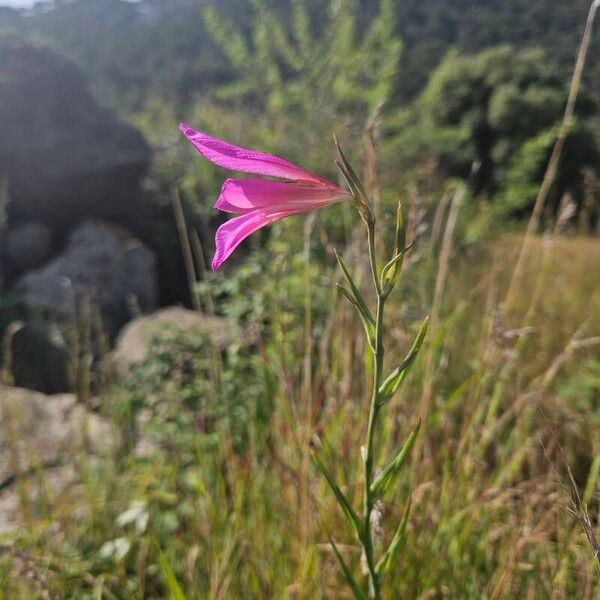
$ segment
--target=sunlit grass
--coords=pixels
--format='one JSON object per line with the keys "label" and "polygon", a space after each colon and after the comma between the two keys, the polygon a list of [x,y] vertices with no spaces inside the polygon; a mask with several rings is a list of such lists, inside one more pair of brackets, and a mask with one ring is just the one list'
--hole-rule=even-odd
{"label": "sunlit grass", "polygon": [[[360,459],[356,451],[364,437],[365,401],[362,331],[334,289],[336,276],[332,259],[292,280],[275,265],[269,274],[274,285],[266,293],[270,317],[258,344],[247,354],[226,358],[216,379],[206,374],[207,396],[225,407],[231,394],[241,395],[248,423],[247,439],[234,445],[228,415],[213,405],[216,426],[207,434],[198,434],[193,416],[177,421],[182,405],[169,388],[152,390],[173,405],[163,425],[153,422],[155,445],[146,458],[127,448],[90,462],[83,451],[77,461],[84,476],[83,487],[47,499],[44,511],[29,506],[27,526],[6,541],[0,562],[0,598],[44,597],[44,585],[57,598],[349,598],[326,538],[332,533],[349,563],[359,572],[359,554],[326,485],[307,461],[309,442],[322,445],[322,453],[349,497],[360,503],[361,482],[354,480]],[[600,589],[592,551],[578,522],[567,511],[572,496],[565,466],[569,465],[594,519],[598,519],[598,457],[600,453],[600,246],[597,240],[572,238],[538,239],[515,305],[504,314],[501,307],[518,249],[518,237],[508,237],[451,254],[438,317],[420,360],[392,405],[382,433],[383,447],[392,452],[415,424],[415,414],[425,418],[410,466],[412,509],[397,576],[390,586],[397,598],[596,598]],[[404,354],[423,314],[429,311],[438,259],[429,260],[423,245],[420,260],[405,270],[401,289],[390,298],[389,362]],[[385,496],[389,512],[383,515],[384,539],[389,540],[408,500],[408,478]],[[128,425],[122,409],[131,403],[131,391],[118,386],[107,390],[97,404],[122,429]],[[295,324],[304,321],[305,282],[310,280],[312,293],[327,303],[328,318],[320,320],[318,310],[302,335]],[[311,333],[311,380],[305,381],[306,332]],[[186,369],[178,343],[173,342],[173,369]],[[385,450],[375,462],[386,463]]]}

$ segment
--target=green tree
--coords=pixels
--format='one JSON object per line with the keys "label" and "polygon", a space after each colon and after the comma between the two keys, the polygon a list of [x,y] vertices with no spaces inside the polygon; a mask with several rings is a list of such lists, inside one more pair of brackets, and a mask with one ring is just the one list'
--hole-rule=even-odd
{"label": "green tree", "polygon": [[[505,214],[520,214],[523,210],[533,206],[553,146],[556,141],[557,127],[545,130],[525,142],[511,158],[502,187],[495,199],[497,210]],[[596,171],[600,161],[597,142],[591,131],[578,121],[572,123],[566,142],[559,171],[547,203],[548,210],[555,211],[566,193],[581,206],[586,190],[585,174]]]}
{"label": "green tree", "polygon": [[[363,125],[369,114],[379,104],[389,99],[396,78],[402,43],[395,35],[394,0],[380,0],[377,13],[362,27],[358,0],[328,0],[323,23],[314,22],[318,13],[307,0],[294,0],[287,19],[277,10],[275,2],[267,0],[251,0],[254,15],[249,33],[237,26],[215,7],[208,7],[204,14],[206,28],[229,61],[234,73],[233,81],[217,88],[213,98],[229,107],[249,107],[252,124],[262,121],[262,126],[270,131],[270,140],[264,140],[267,147],[276,145],[288,156],[301,156],[305,166],[314,167],[323,164],[322,156],[323,148],[329,148],[331,132]],[[289,140],[292,131],[294,140]]]}
{"label": "green tree", "polygon": [[[538,48],[521,51],[503,45],[472,56],[462,56],[452,50],[432,74],[423,92],[410,107],[399,112],[392,131],[396,136],[393,148],[403,147],[403,159],[417,162],[433,156],[441,176],[467,177],[474,163],[479,169],[472,179],[474,192],[489,197],[502,191],[502,199],[507,199],[506,186],[512,186],[510,205],[514,208],[524,208],[531,200],[531,192],[539,183],[554,135],[554,127],[562,116],[567,90],[558,70]],[[558,180],[562,187],[575,188],[582,168],[597,163],[597,153],[589,123],[585,120],[594,106],[585,97],[578,105],[578,122],[573,124],[572,143],[568,143]],[[524,190],[526,185],[528,193],[518,202],[515,196],[517,188]],[[586,144],[578,147],[576,140]]]}
{"label": "green tree", "polygon": [[[474,54],[490,47],[507,44],[522,50],[533,46],[543,48],[558,65],[565,81],[572,68],[591,0],[571,0],[567,2],[559,0],[457,0],[443,3],[437,0],[397,0],[397,30],[406,45],[401,64],[403,77],[398,82],[395,94],[398,100],[405,100],[418,94],[427,82],[429,76],[443,58],[449,48],[454,46],[460,49],[461,53]],[[600,66],[600,36],[594,36],[586,69],[588,79],[591,83],[597,79]]]}

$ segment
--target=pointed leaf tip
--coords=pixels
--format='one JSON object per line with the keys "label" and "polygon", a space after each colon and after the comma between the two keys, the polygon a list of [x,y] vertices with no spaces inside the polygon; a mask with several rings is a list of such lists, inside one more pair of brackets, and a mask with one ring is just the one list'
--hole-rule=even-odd
{"label": "pointed leaf tip", "polygon": [[416,358],[423,344],[428,327],[429,321],[429,315],[424,320],[407,355],[403,361],[386,379],[379,388],[378,392],[380,405],[386,404],[395,394],[404,380],[409,369]]}
{"label": "pointed leaf tip", "polygon": [[362,295],[350,273],[336,249],[334,249],[335,256],[346,281],[350,289],[355,302],[358,305],[361,316],[371,325],[375,324],[374,319]]}
{"label": "pointed leaf tip", "polygon": [[409,457],[416,440],[421,424],[421,420],[412,431],[404,445],[390,464],[382,470],[380,474],[376,477],[371,486],[371,493],[378,496],[383,495],[392,484]]}
{"label": "pointed leaf tip", "polygon": [[367,600],[367,597],[360,587],[346,564],[333,539],[329,535],[329,542],[339,563],[347,582],[353,593],[355,600]]}
{"label": "pointed leaf tip", "polygon": [[362,528],[359,519],[345,495],[335,481],[332,475],[315,451],[311,449],[311,457],[315,465],[327,482],[343,512],[352,530],[359,541],[363,538],[361,534]]}
{"label": "pointed leaf tip", "polygon": [[393,567],[398,555],[407,525],[410,513],[412,501],[412,497],[411,496],[404,513],[402,519],[388,548],[378,562],[375,569],[378,574],[388,572]]}

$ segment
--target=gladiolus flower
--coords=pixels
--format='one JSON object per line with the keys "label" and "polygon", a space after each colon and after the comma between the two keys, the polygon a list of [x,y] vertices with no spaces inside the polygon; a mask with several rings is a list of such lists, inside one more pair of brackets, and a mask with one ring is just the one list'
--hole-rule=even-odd
{"label": "gladiolus flower", "polygon": [[205,158],[217,166],[235,171],[285,179],[285,182],[259,179],[226,179],[215,207],[221,211],[238,215],[219,227],[215,236],[216,253],[212,262],[212,270],[216,271],[244,239],[262,227],[290,216],[319,209],[338,202],[353,199],[350,192],[283,159],[253,150],[242,148],[191,129],[182,123],[179,128],[198,152]]}

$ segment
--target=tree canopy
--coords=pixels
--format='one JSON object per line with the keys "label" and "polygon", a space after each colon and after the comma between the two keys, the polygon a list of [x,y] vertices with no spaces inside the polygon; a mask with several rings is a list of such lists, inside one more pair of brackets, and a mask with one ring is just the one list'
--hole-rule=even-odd
{"label": "tree canopy", "polygon": [[[470,176],[473,192],[490,197],[498,195],[513,209],[528,206],[534,199],[563,112],[568,90],[559,68],[542,50],[533,48],[521,51],[506,45],[486,50],[476,55],[462,55],[455,49],[450,51],[432,74],[423,91],[412,104],[399,111],[389,131],[392,147],[408,166],[434,158],[441,177],[459,177],[465,179]],[[594,110],[594,104],[584,92],[578,104],[556,186],[556,194],[579,189],[583,168],[598,166],[598,152],[590,117]]]}

